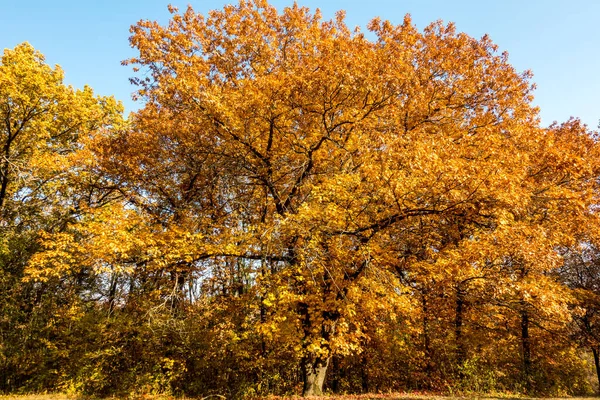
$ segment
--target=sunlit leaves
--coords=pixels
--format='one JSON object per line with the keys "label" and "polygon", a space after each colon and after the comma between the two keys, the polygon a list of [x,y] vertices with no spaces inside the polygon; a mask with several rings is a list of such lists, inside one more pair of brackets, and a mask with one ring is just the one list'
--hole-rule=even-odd
{"label": "sunlit leaves", "polygon": [[[402,384],[439,389],[449,381],[465,385],[483,369],[516,390],[532,388],[534,366],[565,380],[550,353],[565,354],[571,367],[578,365],[571,345],[553,337],[566,337],[578,297],[558,280],[555,271],[563,264],[563,250],[589,231],[596,216],[598,140],[575,120],[542,129],[532,98],[531,73],[518,73],[487,36],[478,40],[457,31],[453,24],[434,23],[419,32],[408,17],[399,25],[376,18],[368,25],[369,35],[345,26],[343,11],[330,21],[296,4],[279,12],[265,1],[252,0],[201,15],[190,8],[181,13],[172,7],[168,26],[143,20],[132,28],[131,44],[140,53],[126,62],[139,74],[132,79],[145,106],[124,123],[113,100],[94,97],[90,90],[75,91],[61,84],[62,73],[43,64],[41,56],[26,45],[6,54],[1,77],[5,82],[6,143],[12,140],[2,177],[10,179],[3,209],[23,215],[69,214],[39,236],[40,251],[30,259],[26,279],[32,284],[88,280],[96,285],[81,295],[111,317],[117,311],[148,322],[149,329],[177,334],[176,354],[154,358],[172,376],[211,376],[210,383],[259,378],[289,388],[278,373],[301,368],[305,394],[320,394],[330,362],[361,372],[364,390],[369,376],[388,389]],[[386,361],[374,371],[366,371],[380,356]],[[187,350],[203,361],[186,360]],[[12,87],[22,78],[24,90]],[[22,213],[26,204],[36,213]]]}

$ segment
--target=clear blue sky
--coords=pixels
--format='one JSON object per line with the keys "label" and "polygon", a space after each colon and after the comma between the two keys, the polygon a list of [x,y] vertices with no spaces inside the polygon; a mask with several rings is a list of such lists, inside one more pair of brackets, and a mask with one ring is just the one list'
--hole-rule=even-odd
{"label": "clear blue sky", "polygon": [[[565,120],[572,116],[578,117],[592,129],[597,129],[600,117],[600,10],[600,0],[353,0],[298,0],[298,4],[321,9],[325,17],[330,18],[338,8],[347,10],[347,25],[364,27],[372,17],[378,16],[401,24],[404,15],[409,12],[420,29],[436,19],[456,22],[457,29],[478,38],[487,32],[500,48],[509,52],[511,63],[519,70],[532,69],[537,86],[535,103],[540,106],[543,125]],[[120,61],[135,54],[128,44],[129,26],[141,19],[159,20],[162,24],[168,22],[167,0],[0,0],[0,49],[13,47],[26,40],[43,53],[50,64],[59,64],[65,70],[66,82],[79,88],[88,83],[97,93],[114,95],[123,102],[129,112],[139,106],[129,98],[133,89],[127,80],[132,74],[129,67],[120,66]],[[170,0],[172,4],[183,10],[190,3],[197,12],[205,12],[238,0]],[[293,0],[270,0],[277,8],[292,4]]]}

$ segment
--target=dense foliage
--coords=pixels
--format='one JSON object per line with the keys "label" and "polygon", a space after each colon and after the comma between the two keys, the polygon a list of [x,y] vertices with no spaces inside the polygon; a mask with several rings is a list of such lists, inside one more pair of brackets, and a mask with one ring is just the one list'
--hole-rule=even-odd
{"label": "dense foliage", "polygon": [[5,51],[0,68],[0,234],[0,392],[54,390],[101,395],[141,392],[238,397],[272,394],[412,390],[579,394],[592,392],[591,363],[600,369],[600,257],[598,231],[599,144],[595,135],[575,119],[543,129],[533,105],[529,73],[518,74],[487,36],[477,40],[438,21],[420,33],[407,17],[400,26],[374,18],[367,34],[347,29],[342,12],[331,22],[295,4],[279,13],[264,0],[251,0],[204,15],[173,9],[169,26],[141,20],[132,30],[131,43],[140,54],[127,62],[139,75],[132,79],[144,107],[124,121],[118,102],[64,86],[60,69],[47,66],[42,56],[27,44]]}

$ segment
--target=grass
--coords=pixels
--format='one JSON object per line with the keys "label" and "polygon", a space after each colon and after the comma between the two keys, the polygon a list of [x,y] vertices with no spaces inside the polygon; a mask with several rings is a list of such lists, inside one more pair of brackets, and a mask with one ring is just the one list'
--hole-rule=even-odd
{"label": "grass", "polygon": [[[495,400],[561,400],[565,399],[572,400],[583,400],[600,399],[600,397],[580,397],[558,398],[535,398],[516,396],[475,396],[443,396],[408,393],[403,393],[399,394],[373,394],[313,397],[312,400],[462,400],[466,399]],[[28,394],[24,395],[0,395],[0,400],[101,400],[97,398],[82,397],[74,395],[58,394]],[[193,400],[190,398],[163,396],[142,395],[126,397],[131,400]],[[212,395],[203,399],[200,398],[195,400],[220,400]],[[272,400],[277,399],[282,400],[287,399],[280,397],[268,397]],[[112,397],[103,400],[119,400],[119,398]],[[302,397],[293,397],[288,399],[298,400]]]}
{"label": "grass", "polygon": [[[63,394],[58,393],[56,394],[36,394],[14,395],[0,395],[0,400],[71,400],[102,400],[97,398]],[[142,395],[140,396],[128,396],[127,399],[132,400],[186,400],[186,398],[177,398],[170,396],[160,396]],[[110,397],[103,400],[120,400],[120,398],[114,397]]]}
{"label": "grass", "polygon": [[36,394],[32,395],[0,395],[0,400],[18,399],[19,400],[73,400],[75,397],[70,397],[66,395],[58,394],[41,394],[37,395]]}

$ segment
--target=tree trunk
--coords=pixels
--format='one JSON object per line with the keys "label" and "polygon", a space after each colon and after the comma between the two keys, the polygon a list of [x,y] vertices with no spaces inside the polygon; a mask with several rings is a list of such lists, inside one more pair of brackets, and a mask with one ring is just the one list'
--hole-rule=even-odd
{"label": "tree trunk", "polygon": [[333,356],[332,359],[332,367],[333,379],[331,384],[331,388],[334,394],[335,392],[336,394],[340,392],[340,382],[342,375],[342,371],[340,367],[340,360],[338,356]]}
{"label": "tree trunk", "polygon": [[329,364],[330,358],[324,359],[316,358],[318,359],[313,359],[307,356],[302,362],[302,369],[304,385],[303,390],[303,396],[319,396],[323,395],[323,389],[325,381],[327,369]]}
{"label": "tree trunk", "polygon": [[365,393],[369,393],[370,388],[369,385],[369,379],[367,367],[367,362],[363,352],[363,356],[361,358],[361,382],[362,392]]}
{"label": "tree trunk", "polygon": [[529,316],[524,304],[521,313],[521,337],[522,347],[523,367],[523,371],[526,389],[529,391],[531,388],[531,384],[530,380],[531,374],[531,346],[529,332]]}
{"label": "tree trunk", "polygon": [[456,291],[455,325],[456,364],[459,369],[459,375],[461,375],[461,379],[463,374],[460,368],[462,367],[465,361],[466,355],[465,347],[463,341],[462,329],[463,325],[464,299],[465,294],[463,289],[459,286],[457,286]]}
{"label": "tree trunk", "polygon": [[114,311],[116,302],[116,293],[118,282],[118,276],[115,272],[111,276],[111,281],[109,290],[108,295],[108,308],[109,306],[108,312],[109,316]]}
{"label": "tree trunk", "polygon": [[596,373],[598,380],[598,392],[600,395],[600,356],[599,352],[600,348],[596,346],[594,346],[593,348],[592,346],[592,351],[594,359],[596,371]]}
{"label": "tree trunk", "polygon": [[1,181],[0,188],[0,215],[4,216],[3,209],[4,204],[5,200],[9,181],[8,177],[10,164],[8,163],[8,159],[6,158],[4,162],[0,171],[0,183]]}
{"label": "tree trunk", "polygon": [[[303,381],[303,396],[319,396],[323,394],[323,388],[327,370],[331,358],[331,354],[325,358],[319,357],[311,354],[305,346],[304,350],[306,353],[301,362],[301,366]],[[304,344],[308,343],[312,333],[312,322],[307,304],[301,301],[298,305],[298,312],[302,317],[302,325],[304,332]],[[328,342],[331,331],[323,326],[321,329],[321,335],[320,339]]]}
{"label": "tree trunk", "polygon": [[[528,309],[528,304],[522,297],[520,302],[521,330],[521,345],[522,347],[523,375],[526,392],[531,392],[531,346],[529,328],[530,323]],[[521,265],[520,277],[522,281],[525,279],[528,274],[527,268],[523,265]]]}
{"label": "tree trunk", "polygon": [[[423,341],[425,361],[425,374],[429,377],[431,377],[434,369],[433,359],[432,354],[430,342],[429,321],[429,310],[426,297],[426,294],[423,290],[422,295],[422,299],[423,323],[422,327],[423,331]],[[429,387],[429,381],[425,384]]]}

